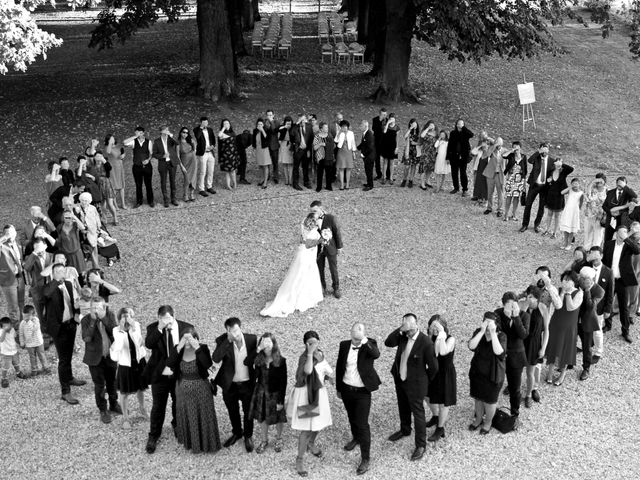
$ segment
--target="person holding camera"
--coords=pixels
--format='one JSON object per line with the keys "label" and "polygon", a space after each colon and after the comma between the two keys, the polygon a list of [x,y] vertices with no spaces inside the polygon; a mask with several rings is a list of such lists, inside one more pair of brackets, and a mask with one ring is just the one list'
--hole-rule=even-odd
{"label": "person holding camera", "polygon": [[213,364],[208,345],[199,342],[199,336],[194,328],[190,327],[184,332],[175,350],[173,350],[167,362],[167,366],[173,370],[177,379],[175,391],[176,405],[176,427],[175,431],[178,442],[194,453],[220,451],[221,445],[211,383],[208,381],[209,369]]}
{"label": "person holding camera", "polygon": [[415,426],[415,448],[410,460],[418,460],[423,457],[426,447],[426,427],[425,410],[423,401],[428,392],[429,385],[436,375],[438,370],[438,363],[433,342],[427,335],[419,330],[417,316],[412,313],[408,313],[403,316],[401,326],[392,332],[385,341],[385,346],[393,348],[397,347],[395,358],[391,371],[394,380],[401,426],[400,430],[389,436],[389,440],[394,442],[411,434],[411,416],[413,415]]}
{"label": "person holding camera", "polygon": [[507,346],[507,336],[502,332],[498,316],[495,312],[486,312],[483,317],[483,321],[480,328],[476,329],[468,343],[469,349],[474,353],[472,358],[469,372],[470,386],[470,394],[475,403],[475,412],[473,421],[468,427],[471,432],[480,428],[480,434],[485,435],[490,433],[493,419],[496,412],[498,397],[504,383],[506,366],[505,361]]}

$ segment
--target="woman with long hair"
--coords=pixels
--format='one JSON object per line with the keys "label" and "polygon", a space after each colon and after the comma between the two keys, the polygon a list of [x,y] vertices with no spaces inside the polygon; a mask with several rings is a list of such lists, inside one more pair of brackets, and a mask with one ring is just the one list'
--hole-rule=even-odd
{"label": "woman with long hair", "polygon": [[433,187],[429,182],[429,181],[435,169],[437,152],[435,146],[437,131],[435,123],[431,120],[428,120],[424,126],[420,134],[421,155],[418,170],[419,175],[420,173],[421,189],[426,190]]}
{"label": "woman with long hair", "polygon": [[263,181],[258,184],[261,188],[266,189],[269,176],[269,171],[271,164],[271,159],[268,146],[267,135],[264,126],[264,121],[262,118],[258,118],[253,132],[252,143],[255,153],[257,165],[260,167],[263,173]]}
{"label": "woman with long hair", "polygon": [[180,166],[184,179],[184,196],[183,198],[185,202],[191,202],[195,201],[195,193],[197,186],[197,162],[195,156],[196,145],[187,127],[181,127],[177,144],[177,148],[178,158],[180,162]]}
{"label": "woman with long hair", "polygon": [[222,119],[220,129],[218,135],[219,163],[221,171],[225,172],[226,189],[234,191],[237,187],[236,174],[240,161],[240,157],[237,148],[236,137],[229,119]]}

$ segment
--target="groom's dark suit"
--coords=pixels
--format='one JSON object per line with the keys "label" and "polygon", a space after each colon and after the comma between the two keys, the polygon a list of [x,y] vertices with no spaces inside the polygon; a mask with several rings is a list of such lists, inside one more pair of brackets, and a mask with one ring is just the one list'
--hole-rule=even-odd
{"label": "groom's dark suit", "polygon": [[318,249],[317,262],[320,274],[323,289],[326,289],[325,274],[325,259],[328,260],[332,281],[332,286],[334,293],[339,290],[339,281],[337,265],[337,258],[338,250],[342,249],[343,247],[340,229],[334,216],[329,214],[323,214],[320,230],[330,229],[332,233],[332,239],[325,245],[319,245]]}

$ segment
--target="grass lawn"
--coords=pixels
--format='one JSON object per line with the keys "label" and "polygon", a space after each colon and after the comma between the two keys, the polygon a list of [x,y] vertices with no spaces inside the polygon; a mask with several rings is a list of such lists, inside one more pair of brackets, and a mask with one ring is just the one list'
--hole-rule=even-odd
{"label": "grass lawn", "polygon": [[[351,323],[362,320],[381,344],[407,311],[416,312],[424,324],[431,314],[444,313],[458,342],[455,365],[458,371],[458,405],[452,409],[446,438],[430,449],[421,463],[408,462],[414,441],[386,442],[399,423],[390,369],[395,350],[384,348],[376,365],[384,383],[372,398],[373,467],[365,478],[597,478],[628,478],[640,470],[639,346],[621,341],[618,321],[605,340],[605,355],[587,382],[578,382],[579,367],[568,374],[563,387],[541,386],[542,403],[521,411],[522,426],[516,433],[483,436],[466,431],[473,409],[467,374],[471,355],[465,344],[486,310],[497,308],[504,290],[524,290],[536,265],[549,264],[556,280],[570,256],[551,241],[529,232],[518,235],[516,223],[499,221],[459,198],[388,186],[364,193],[355,187],[346,192],[297,192],[280,184],[261,191],[255,186],[259,174],[251,158],[248,178],[254,183],[232,194],[219,188],[217,196],[171,209],[145,207],[122,213],[121,226],[112,228],[124,258],[106,273],[124,292],[112,299],[112,307],[132,306],[143,324],[153,321],[158,305],[170,302],[179,318],[196,324],[204,341],[211,344],[228,316],[240,316],[249,332],[276,334],[293,374],[305,330],[316,329],[330,364],[335,365],[339,340],[347,339]],[[31,204],[45,204],[43,184],[47,161],[61,155],[76,156],[90,138],[113,130],[120,139],[130,134],[137,123],[148,126],[154,138],[160,124],[193,126],[202,113],[216,120],[229,117],[237,130],[252,128],[256,117],[268,107],[275,107],[278,117],[303,110],[327,119],[340,109],[349,120],[374,117],[377,107],[364,99],[376,86],[363,75],[368,68],[319,65],[320,49],[315,39],[297,41],[291,62],[243,58],[240,84],[248,99],[216,106],[183,94],[197,69],[196,22],[188,21],[140,32],[133,41],[115,51],[97,52],[86,48],[90,26],[51,27],[66,43],[24,74],[0,77],[0,125],[5,132],[0,160],[0,219],[21,225]],[[637,188],[640,78],[627,50],[627,39],[616,32],[607,41],[600,38],[598,29],[570,25],[557,29],[558,40],[569,50],[568,55],[513,62],[491,59],[480,66],[449,63],[437,51],[415,44],[410,81],[427,96],[425,105],[391,105],[404,127],[413,116],[423,123],[428,117],[447,130],[461,114],[474,132],[484,129],[509,141],[520,138],[529,154],[541,140],[548,140],[582,176],[603,168],[611,176],[626,172]],[[186,454],[166,429],[154,457],[143,452],[149,426],[139,421],[131,431],[123,432],[119,418],[107,427],[99,422],[91,385],[72,389],[82,403],[74,408],[59,401],[57,378],[52,376],[14,382],[0,393],[4,411],[0,424],[6,459],[2,476],[8,478],[214,478],[294,478],[296,435],[286,428],[284,452],[247,455],[240,444],[211,456]],[[311,200],[321,198],[342,223],[345,249],[339,260],[343,299],[327,298],[317,309],[283,319],[261,319],[257,312],[274,295],[296,247],[298,226]],[[310,478],[337,478],[354,474],[360,453],[341,450],[350,437],[345,411],[329,386],[334,425],[318,437],[325,457],[309,459]],[[522,133],[515,89],[523,74],[536,85],[536,129]],[[221,397],[215,397],[222,438],[231,432]],[[314,34],[314,21],[294,19],[294,35]],[[78,354],[73,368],[77,377],[90,380]],[[356,165],[353,186],[361,184],[363,166]],[[133,182],[128,176],[130,202]]]}

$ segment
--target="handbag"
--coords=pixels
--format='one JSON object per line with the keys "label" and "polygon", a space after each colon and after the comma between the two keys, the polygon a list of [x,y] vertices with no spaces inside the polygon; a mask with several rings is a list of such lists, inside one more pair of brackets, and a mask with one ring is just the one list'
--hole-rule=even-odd
{"label": "handbag", "polygon": [[607,224],[607,221],[606,216],[602,216],[599,222],[601,227],[606,228]]}
{"label": "handbag", "polygon": [[511,415],[511,410],[506,407],[502,407],[497,409],[492,421],[492,427],[504,434],[508,433],[512,431],[517,430],[517,417]]}

